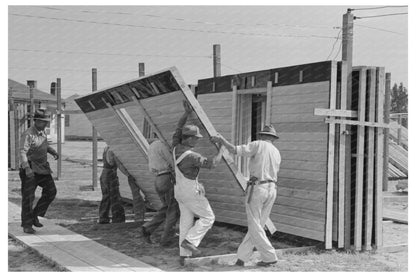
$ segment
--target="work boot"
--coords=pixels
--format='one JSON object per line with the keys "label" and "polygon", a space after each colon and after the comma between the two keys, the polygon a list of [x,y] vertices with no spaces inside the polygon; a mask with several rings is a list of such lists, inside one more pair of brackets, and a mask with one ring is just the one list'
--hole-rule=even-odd
{"label": "work boot", "polygon": [[29,234],[35,234],[36,231],[31,227],[23,227],[23,232]]}
{"label": "work boot", "polygon": [[153,242],[152,243],[150,236],[151,238],[151,233],[147,232],[146,228],[143,225],[142,227],[142,234],[146,243],[152,244]]}
{"label": "work boot", "polygon": [[190,251],[191,251],[193,256],[197,256],[201,254],[202,253],[201,250],[200,250],[195,246],[187,240],[186,239],[181,243],[181,247],[182,247]]}
{"label": "work boot", "polygon": [[257,266],[262,267],[267,267],[273,264],[276,264],[277,262],[278,261],[267,262],[261,261],[257,263]]}
{"label": "work boot", "polygon": [[237,260],[235,264],[236,266],[240,266],[244,267],[244,261],[240,260],[242,259],[237,259]]}
{"label": "work boot", "polygon": [[178,239],[176,238],[170,238],[172,239],[160,241],[160,245],[163,247],[173,247],[173,246],[177,245],[178,241]]}
{"label": "work boot", "polygon": [[34,226],[39,228],[43,227],[43,224],[41,224],[37,216],[35,216],[33,220],[33,224]]}
{"label": "work boot", "polygon": [[185,265],[184,260],[185,262],[185,258],[189,258],[186,256],[180,256],[179,258],[179,262],[181,266],[184,266]]}

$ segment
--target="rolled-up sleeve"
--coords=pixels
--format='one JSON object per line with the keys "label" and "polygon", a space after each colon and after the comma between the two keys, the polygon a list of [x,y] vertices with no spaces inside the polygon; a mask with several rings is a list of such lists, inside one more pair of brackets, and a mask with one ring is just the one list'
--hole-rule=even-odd
{"label": "rolled-up sleeve", "polygon": [[258,141],[253,141],[255,142],[251,142],[246,145],[242,145],[236,146],[236,151],[238,156],[250,157],[255,155],[258,151],[259,145]]}

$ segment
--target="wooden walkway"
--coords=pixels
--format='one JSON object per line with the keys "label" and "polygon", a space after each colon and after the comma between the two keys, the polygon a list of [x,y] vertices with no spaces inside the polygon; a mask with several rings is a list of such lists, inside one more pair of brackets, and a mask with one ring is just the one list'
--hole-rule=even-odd
{"label": "wooden walkway", "polygon": [[33,235],[25,234],[20,226],[20,207],[14,204],[9,202],[8,207],[9,211],[8,213],[9,217],[8,234],[15,239],[28,246],[45,258],[70,271],[83,272],[95,271],[102,272],[121,271],[125,272],[150,271],[163,271],[158,268],[152,266],[104,246],[90,239],[55,224],[49,220],[42,218],[39,219],[44,226],[43,228],[36,228],[37,232]]}

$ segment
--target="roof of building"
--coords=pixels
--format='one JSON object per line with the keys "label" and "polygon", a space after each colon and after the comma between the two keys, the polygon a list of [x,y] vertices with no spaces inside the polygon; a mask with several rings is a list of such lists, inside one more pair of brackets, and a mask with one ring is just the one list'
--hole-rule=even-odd
{"label": "roof of building", "polygon": [[[8,88],[11,93],[10,97],[14,99],[21,100],[30,100],[30,94],[28,86],[24,84],[18,82],[11,79],[8,79]],[[37,100],[51,102],[57,102],[56,96],[50,94],[35,88],[34,90],[33,88],[34,99]]]}

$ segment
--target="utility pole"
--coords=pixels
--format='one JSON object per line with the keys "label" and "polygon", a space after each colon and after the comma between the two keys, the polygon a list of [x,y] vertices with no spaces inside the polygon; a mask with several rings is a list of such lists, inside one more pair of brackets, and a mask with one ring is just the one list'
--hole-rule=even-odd
{"label": "utility pole", "polygon": [[220,77],[221,75],[221,48],[219,44],[214,44],[213,47],[213,76],[216,77]]}
{"label": "utility pole", "polygon": [[50,94],[54,96],[56,95],[56,82],[51,82],[50,89]]}
{"label": "utility pole", "polygon": [[[98,184],[97,179],[98,169],[98,165],[97,154],[98,150],[97,135],[97,131],[95,127],[93,125],[92,130],[92,158],[93,162],[92,179],[93,180],[92,187],[92,191],[96,188]],[[97,70],[96,68],[92,68],[92,92],[95,92],[97,89]]]}
{"label": "utility pole", "polygon": [[145,75],[145,64],[143,63],[139,63],[138,66],[139,73],[139,77],[141,77]]}
{"label": "utility pole", "polygon": [[28,87],[29,85],[30,103],[30,109],[29,113],[30,121],[30,126],[33,126],[34,120],[34,110],[35,112],[34,105],[34,89],[36,85],[36,81],[32,80],[28,80],[27,83]]}
{"label": "utility pole", "polygon": [[[352,68],[353,46],[353,23],[354,17],[349,8],[346,14],[343,15],[342,36],[342,60],[346,62],[347,66],[347,101],[347,105],[346,109],[351,111],[352,95]],[[345,137],[345,174],[345,206],[346,214],[349,215],[351,210],[351,163],[351,147],[349,147],[351,144],[351,137],[347,134],[351,134],[351,125],[345,125],[345,133],[340,135]],[[351,245],[351,220],[349,216],[346,215],[344,225],[344,236],[345,238],[344,245],[346,249],[349,249]]]}
{"label": "utility pole", "polygon": [[61,79],[57,77],[56,86],[57,106],[57,113],[56,117],[57,123],[57,150],[59,157],[57,163],[57,179],[58,181],[61,176],[61,165],[62,157],[62,125],[61,116],[62,112],[61,95]]}

